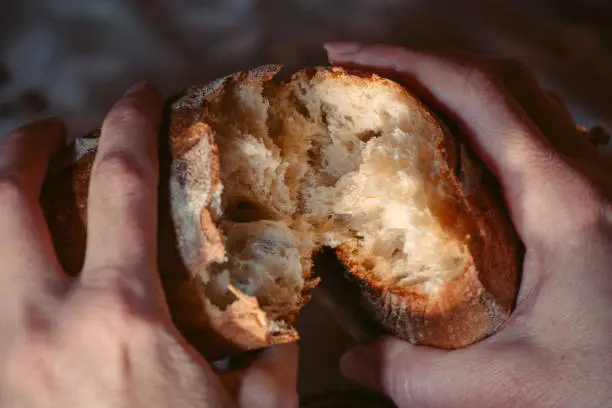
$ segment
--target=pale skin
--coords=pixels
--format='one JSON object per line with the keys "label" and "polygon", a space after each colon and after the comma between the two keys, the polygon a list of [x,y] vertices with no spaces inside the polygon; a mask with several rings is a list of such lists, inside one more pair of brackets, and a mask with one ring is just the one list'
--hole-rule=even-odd
{"label": "pale skin", "polygon": [[475,150],[500,181],[511,218],[526,248],[522,281],[515,311],[505,326],[494,336],[465,349],[448,351],[413,346],[392,337],[362,345],[346,354],[340,364],[345,375],[366,386],[377,388],[392,398],[399,407],[431,407],[440,408],[471,407],[600,407],[608,405],[612,399],[612,343],[609,337],[612,332],[612,208],[609,167],[600,161],[594,149],[576,133],[573,120],[559,99],[544,92],[533,77],[518,64],[506,61],[485,60],[467,56],[444,57],[393,47],[338,43],[327,46],[330,62],[391,75],[417,92],[431,105],[443,111],[467,137]]}
{"label": "pale skin", "polygon": [[[53,118],[28,125],[12,133],[0,145],[0,308],[0,407],[186,407],[297,407],[296,379],[297,367],[297,347],[294,343],[263,351],[247,368],[219,377],[180,335],[171,323],[156,268],[157,196],[158,173],[157,130],[162,114],[162,97],[152,86],[134,86],[112,109],[103,124],[99,149],[92,172],[88,208],[88,237],[85,263],[78,279],[70,279],[59,266],[38,200],[48,162],[63,140],[64,126]],[[232,384],[230,393],[223,384]]]}
{"label": "pale skin", "polygon": [[[456,56],[451,59],[399,48],[342,43],[327,46],[330,62],[392,75],[454,121],[500,182],[512,220],[527,250],[517,307],[509,322],[496,335],[463,350],[445,351],[414,346],[390,337],[360,346],[346,354],[341,363],[344,374],[363,385],[375,388],[391,397],[399,407],[601,407],[612,398],[612,341],[612,210],[610,189],[595,150],[575,133],[573,122],[562,103],[539,88],[531,75],[509,63]],[[106,118],[90,184],[87,254],[79,279],[67,278],[58,263],[38,201],[48,162],[65,137],[61,122],[52,118],[17,129],[0,144],[0,331],[0,407],[296,407],[297,348],[292,344],[267,349],[229,381],[227,375],[218,375],[184,340],[170,322],[156,269],[157,133],[163,102],[154,87],[143,85],[134,87],[113,107]]]}

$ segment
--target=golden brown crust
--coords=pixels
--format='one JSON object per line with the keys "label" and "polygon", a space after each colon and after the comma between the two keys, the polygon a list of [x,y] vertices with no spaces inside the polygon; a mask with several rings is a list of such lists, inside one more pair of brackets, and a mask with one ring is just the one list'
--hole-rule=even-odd
{"label": "golden brown crust", "polygon": [[[236,300],[223,310],[211,304],[205,293],[206,277],[200,266],[225,255],[225,246],[214,211],[216,195],[220,194],[220,166],[215,131],[201,118],[209,103],[223,95],[229,84],[245,81],[261,84],[272,79],[280,71],[280,66],[266,66],[249,72],[233,74],[203,87],[192,87],[171,104],[167,134],[162,134],[167,144],[160,154],[159,270],[174,323],[184,336],[209,360],[221,358],[242,350],[255,349],[272,344],[295,341],[299,337],[294,327],[296,316],[294,310],[286,316],[285,326],[273,330],[255,299],[234,290]],[[520,265],[519,242],[504,210],[502,201],[494,194],[485,168],[460,139],[454,136],[419,102],[414,101],[423,114],[440,131],[433,135],[436,148],[431,158],[441,169],[438,181],[452,198],[438,204],[433,210],[441,223],[467,244],[472,258],[463,275],[444,286],[435,296],[425,294],[417,288],[388,287],[369,270],[347,244],[336,249],[337,255],[363,289],[364,298],[379,322],[389,331],[414,343],[450,348],[465,346],[493,332],[509,316],[516,291]],[[79,273],[84,258],[87,189],[96,146],[96,137],[80,142],[75,162],[52,174],[44,185],[41,201],[61,264],[72,276]],[[353,75],[384,83],[406,93],[399,85],[375,75],[322,67],[303,70],[295,74],[292,80],[322,75],[350,81]],[[317,283],[306,270],[302,305],[310,299],[308,293]]]}
{"label": "golden brown crust", "polygon": [[361,287],[366,306],[374,316],[376,321],[393,334],[412,343],[451,349],[467,346],[491,334],[506,321],[513,307],[522,265],[522,246],[506,212],[497,184],[482,162],[474,155],[460,135],[454,134],[422,104],[396,83],[372,74],[333,68],[320,68],[303,71],[297,74],[310,78],[317,75],[350,81],[354,75],[398,89],[411,98],[419,112],[438,130],[432,133],[432,155],[424,158],[436,163],[439,172],[435,185],[444,189],[449,198],[441,201],[435,197],[436,191],[431,191],[430,206],[439,223],[468,247],[469,258],[463,274],[445,285],[435,295],[428,295],[418,285],[411,287],[391,287],[374,273],[368,264],[369,260],[361,258],[356,247],[346,243],[336,248],[336,253],[354,281]]}
{"label": "golden brown crust", "polygon": [[[180,173],[184,174],[178,157],[184,158],[182,166],[190,166],[203,159],[202,154],[213,153],[210,170],[193,174],[193,178],[186,182],[187,189],[192,193],[198,184],[208,180],[211,187],[201,204],[200,217],[200,230],[203,236],[200,242],[198,257],[193,258],[183,250],[182,258],[196,260],[189,267],[194,285],[198,286],[199,296],[195,296],[188,314],[195,315],[201,314],[207,317],[206,322],[196,320],[177,325],[203,354],[211,358],[223,357],[236,351],[262,348],[268,345],[296,341],[299,337],[295,328],[288,325],[281,329],[271,330],[272,323],[268,320],[255,299],[240,293],[236,288],[232,289],[237,299],[229,307],[222,311],[205,300],[196,305],[195,299],[206,299],[203,284],[207,278],[198,276],[198,265],[223,257],[224,247],[222,236],[211,212],[212,194],[215,186],[220,183],[220,167],[214,130],[203,121],[202,114],[209,104],[226,91],[225,87],[233,83],[242,82],[261,84],[272,79],[280,71],[280,66],[270,65],[246,72],[238,73],[228,76],[203,87],[192,87],[173,104],[169,130],[176,171],[174,178],[178,178]],[[200,152],[188,158],[189,154],[204,137],[209,145]],[[226,347],[211,347],[211,338],[217,343],[223,338]],[[294,324],[295,316],[288,315],[283,319],[288,323]],[[304,302],[308,301],[308,294],[303,293]],[[182,246],[194,245],[192,240]],[[310,289],[306,284],[305,292]]]}
{"label": "golden brown crust", "polygon": [[[224,86],[232,80],[264,82],[271,79],[279,70],[280,66],[266,66],[248,72],[231,75],[206,86],[191,88],[171,105],[166,150],[163,142],[160,158],[159,270],[174,324],[194,347],[209,360],[222,358],[243,350],[256,349],[272,344],[295,341],[299,337],[295,328],[289,327],[268,333],[269,323],[255,299],[235,291],[237,300],[221,311],[208,301],[204,292],[205,277],[200,275],[199,266],[224,254],[223,238],[209,210],[214,193],[219,184],[219,162],[214,131],[199,119],[200,112],[208,102],[224,90]],[[58,257],[66,272],[74,276],[79,275],[85,255],[87,195],[92,166],[97,148],[97,134],[78,139],[61,154],[44,185],[40,200],[51,232]],[[199,203],[199,211],[186,207]],[[305,290],[311,289],[312,285],[306,284]],[[294,320],[296,316],[288,316],[287,320]],[[305,292],[304,301],[309,298]]]}
{"label": "golden brown crust", "polygon": [[364,266],[364,260],[354,255],[353,247],[341,246],[335,251],[353,277],[363,289],[365,302],[380,324],[392,333],[412,343],[448,349],[460,348],[480,340],[496,331],[507,319],[511,312],[518,287],[518,282],[522,265],[522,246],[507,214],[496,183],[481,161],[472,152],[459,135],[454,135],[419,103],[424,114],[432,120],[440,132],[434,136],[435,158],[439,168],[438,184],[442,183],[449,200],[431,200],[432,211],[446,231],[452,232],[456,239],[466,244],[470,257],[461,276],[446,284],[433,295],[428,295],[418,287],[390,287]]}

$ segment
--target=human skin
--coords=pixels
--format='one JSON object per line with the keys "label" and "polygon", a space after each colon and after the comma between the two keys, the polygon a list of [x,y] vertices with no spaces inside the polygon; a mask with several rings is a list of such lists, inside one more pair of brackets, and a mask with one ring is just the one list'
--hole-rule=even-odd
{"label": "human skin", "polygon": [[389,337],[357,346],[343,357],[341,367],[345,375],[363,385],[378,389],[392,398],[399,407],[498,407],[600,407],[608,405],[612,399],[612,262],[612,202],[610,198],[609,169],[598,157],[596,150],[577,134],[573,120],[560,100],[542,90],[532,75],[521,64],[462,55],[442,56],[391,46],[333,43],[326,46],[331,63],[389,75],[403,83],[445,116],[468,138],[471,145],[500,182],[510,216],[526,248],[521,285],[515,311],[501,330],[485,340],[463,349],[448,351],[417,346]]}
{"label": "human skin", "polygon": [[[459,57],[450,59],[394,47],[330,44],[328,51],[331,62],[391,74],[455,122],[500,181],[512,219],[526,247],[525,267],[516,309],[508,323],[496,335],[465,349],[448,351],[412,346],[393,337],[365,344],[349,352],[342,361],[343,373],[364,385],[382,390],[401,407],[602,407],[611,399],[612,347],[607,335],[612,329],[612,218],[609,193],[596,151],[576,135],[573,121],[561,103],[540,89],[536,81],[521,68],[507,63]],[[88,212],[88,246],[85,265],[79,279],[68,279],[58,264],[38,200],[48,161],[63,139],[63,125],[53,118],[18,129],[0,144],[0,311],[0,406],[22,407],[224,407],[296,407],[296,345],[283,345],[266,350],[243,371],[219,377],[183,339],[170,322],[155,268],[157,159],[156,132],[161,114],[161,97],[149,86],[138,86],[117,103],[104,122],[102,137],[92,176]],[[231,394],[222,384],[232,384]]]}
{"label": "human skin", "polygon": [[86,258],[80,277],[68,278],[59,265],[38,199],[49,161],[64,139],[64,125],[57,119],[46,119],[17,129],[0,142],[0,334],[0,407],[44,407],[296,407],[297,345],[291,344],[266,349],[242,370],[219,375],[197,354],[172,325],[156,267],[158,158],[157,153],[157,132],[162,116],[163,98],[151,85],[141,84],[131,88],[111,110],[103,124],[99,148],[92,171],[88,204],[88,230]]}

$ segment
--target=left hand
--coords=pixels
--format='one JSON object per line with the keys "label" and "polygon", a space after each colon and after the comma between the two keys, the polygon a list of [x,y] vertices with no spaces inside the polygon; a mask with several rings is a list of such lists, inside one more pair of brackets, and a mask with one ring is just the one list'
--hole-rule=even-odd
{"label": "left hand", "polygon": [[[87,215],[88,231],[85,264],[78,279],[69,278],[60,267],[38,199],[49,161],[64,139],[64,125],[57,119],[43,120],[18,129],[0,142],[0,311],[0,407],[114,407],[296,407],[297,346],[293,343],[264,350],[246,369],[219,377],[185,340],[171,323],[157,271],[157,199],[158,167],[157,132],[162,113],[163,99],[152,86],[135,86],[112,108],[103,125],[99,148],[92,171]],[[231,379],[231,394],[223,384],[224,379]]]}

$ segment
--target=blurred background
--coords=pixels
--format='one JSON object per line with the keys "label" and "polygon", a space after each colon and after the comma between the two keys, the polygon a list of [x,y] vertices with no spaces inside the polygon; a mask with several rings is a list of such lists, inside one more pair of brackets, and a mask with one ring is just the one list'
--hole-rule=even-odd
{"label": "blurred background", "polygon": [[[461,0],[201,0],[0,0],[0,135],[25,122],[40,116],[55,114],[66,119],[72,136],[85,133],[101,123],[106,111],[131,83],[143,80],[154,82],[167,94],[174,93],[188,85],[205,82],[229,73],[267,63],[283,63],[289,71],[305,65],[326,64],[322,43],[329,40],[354,40],[383,42],[441,49],[464,49],[492,55],[516,58],[528,65],[546,87],[559,93],[565,98],[578,123],[588,126],[603,125],[610,131],[612,124],[612,2],[605,0]],[[300,388],[303,394],[352,387],[337,374],[338,357],[350,340],[331,320],[322,317],[320,303],[314,302],[301,320],[304,331]]]}

